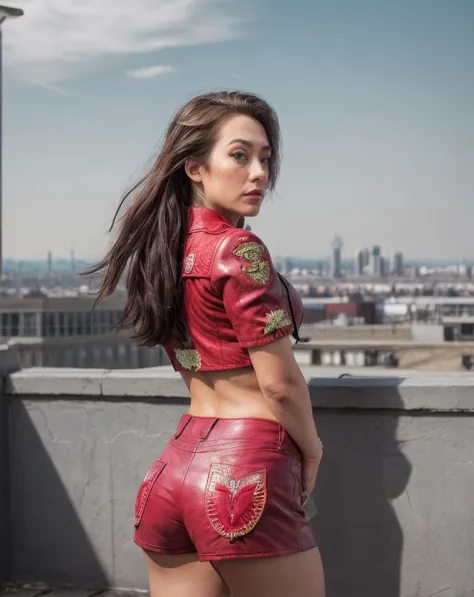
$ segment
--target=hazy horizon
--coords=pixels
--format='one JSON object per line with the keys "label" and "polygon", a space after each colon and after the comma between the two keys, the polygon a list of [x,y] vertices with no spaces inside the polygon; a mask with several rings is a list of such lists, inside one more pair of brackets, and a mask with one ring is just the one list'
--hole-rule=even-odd
{"label": "hazy horizon", "polygon": [[[407,267],[419,266],[434,267],[445,267],[461,265],[474,265],[474,259],[446,260],[442,259],[422,258],[409,258],[404,258],[404,265]],[[331,258],[329,255],[317,257],[302,257],[294,255],[272,255],[272,259],[276,262],[280,262],[287,260],[296,264],[295,267],[310,267],[307,265],[304,266],[300,264],[310,264],[316,268],[319,263],[330,264]],[[6,258],[4,261],[4,268],[5,272],[9,270],[11,264],[20,265],[41,266],[44,270],[48,265],[48,259],[16,259]],[[79,256],[75,256],[75,267],[78,271],[83,267],[88,267],[98,262],[98,259],[84,259]],[[72,265],[71,257],[60,256],[56,258],[52,256],[52,264],[53,270],[60,265]],[[355,259],[348,256],[343,255],[341,262],[343,269],[354,264]],[[31,272],[32,271],[23,269],[23,273]],[[73,269],[68,267],[67,269]]]}

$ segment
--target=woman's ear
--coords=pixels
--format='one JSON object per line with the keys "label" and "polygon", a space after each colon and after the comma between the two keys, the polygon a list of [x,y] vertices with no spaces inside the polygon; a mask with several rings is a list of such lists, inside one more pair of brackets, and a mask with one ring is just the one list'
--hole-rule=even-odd
{"label": "woman's ear", "polygon": [[202,164],[199,163],[193,160],[186,160],[184,168],[186,173],[189,178],[195,183],[202,183],[202,177],[201,172]]}

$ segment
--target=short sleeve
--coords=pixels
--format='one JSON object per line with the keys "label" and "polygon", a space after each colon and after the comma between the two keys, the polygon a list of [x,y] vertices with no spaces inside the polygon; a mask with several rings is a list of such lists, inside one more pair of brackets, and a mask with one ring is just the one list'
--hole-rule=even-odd
{"label": "short sleeve", "polygon": [[251,232],[235,229],[224,237],[217,248],[212,265],[211,278],[214,289],[223,302],[225,310],[241,348],[251,348],[265,345],[291,334],[294,328],[291,316],[284,298],[284,290],[272,263],[268,250],[262,241]]}

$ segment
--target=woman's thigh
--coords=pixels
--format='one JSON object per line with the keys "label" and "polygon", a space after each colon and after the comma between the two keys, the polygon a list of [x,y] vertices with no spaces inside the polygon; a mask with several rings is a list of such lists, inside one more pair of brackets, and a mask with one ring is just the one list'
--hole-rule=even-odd
{"label": "woman's thigh", "polygon": [[325,597],[324,572],[318,547],[305,551],[289,555],[276,557],[227,560],[222,560],[212,563],[228,586],[232,597],[261,597],[265,595],[273,597]]}
{"label": "woman's thigh", "polygon": [[150,590],[150,597],[229,597],[229,591],[217,572],[209,562],[199,562],[196,554],[172,555],[163,555],[148,551],[145,554],[148,571]]}

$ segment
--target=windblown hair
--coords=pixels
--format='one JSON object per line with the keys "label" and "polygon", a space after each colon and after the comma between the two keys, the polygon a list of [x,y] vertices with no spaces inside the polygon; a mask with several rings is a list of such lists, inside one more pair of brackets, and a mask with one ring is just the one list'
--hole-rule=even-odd
{"label": "windblown hair", "polygon": [[[185,342],[187,328],[183,305],[183,292],[181,276],[184,246],[187,233],[189,208],[194,200],[192,183],[185,171],[185,163],[191,159],[205,163],[214,144],[221,125],[232,115],[247,115],[259,122],[265,129],[272,151],[269,167],[269,189],[274,189],[279,174],[280,158],[280,131],[277,117],[273,109],[263,100],[256,95],[240,92],[216,92],[194,97],[176,113],[167,130],[161,150],[149,171],[123,198],[116,212],[109,233],[113,230],[116,223],[120,223],[116,237],[104,258],[84,273],[89,274],[106,270],[96,300],[101,300],[114,292],[122,276],[126,272],[127,299],[117,327],[134,329],[136,339],[144,346],[163,345],[172,338]],[[121,213],[125,200],[131,199],[128,207]]]}

